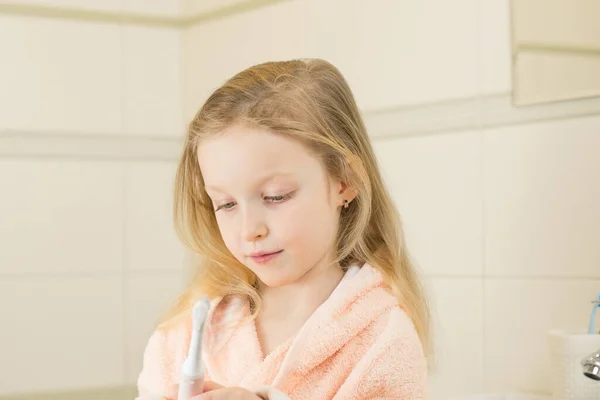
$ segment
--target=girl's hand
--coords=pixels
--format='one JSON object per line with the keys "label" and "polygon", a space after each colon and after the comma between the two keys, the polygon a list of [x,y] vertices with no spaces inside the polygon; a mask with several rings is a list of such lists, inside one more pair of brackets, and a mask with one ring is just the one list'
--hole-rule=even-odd
{"label": "girl's hand", "polygon": [[213,382],[207,381],[204,385],[203,393],[197,396],[195,396],[190,400],[263,400],[259,396],[245,389],[237,387],[230,388],[226,388]]}
{"label": "girl's hand", "polygon": [[[195,395],[189,400],[262,400],[262,398],[251,392],[245,389],[236,387],[232,388],[226,388],[214,382],[206,381],[202,389],[194,390]],[[167,397],[163,397],[163,400],[177,400],[178,386],[176,385],[169,390]]]}

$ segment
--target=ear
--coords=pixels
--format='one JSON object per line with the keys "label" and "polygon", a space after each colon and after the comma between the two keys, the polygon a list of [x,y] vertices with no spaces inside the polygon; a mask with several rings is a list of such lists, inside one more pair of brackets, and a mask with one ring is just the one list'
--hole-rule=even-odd
{"label": "ear", "polygon": [[338,181],[337,186],[338,189],[337,194],[337,202],[339,206],[343,206],[346,199],[349,203],[353,201],[357,196],[357,192],[355,188],[351,186],[345,181]]}

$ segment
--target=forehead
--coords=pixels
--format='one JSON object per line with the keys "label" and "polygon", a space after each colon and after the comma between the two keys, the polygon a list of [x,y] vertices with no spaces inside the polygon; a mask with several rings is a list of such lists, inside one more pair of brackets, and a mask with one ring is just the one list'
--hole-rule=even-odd
{"label": "forehead", "polygon": [[281,135],[271,133],[264,129],[241,126],[232,126],[219,134],[204,140],[198,145],[198,160],[205,182],[207,186],[216,185],[222,186],[237,185],[250,185],[272,174],[285,175],[301,179],[306,178],[315,173],[321,175],[323,171],[320,162],[307,148],[297,141]]}

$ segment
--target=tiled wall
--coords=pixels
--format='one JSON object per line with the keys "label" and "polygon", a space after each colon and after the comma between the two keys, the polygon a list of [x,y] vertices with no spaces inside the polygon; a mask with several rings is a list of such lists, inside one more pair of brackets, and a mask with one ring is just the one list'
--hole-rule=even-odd
{"label": "tiled wall", "polygon": [[[178,144],[185,128],[182,116],[180,36],[178,29],[7,14],[0,14],[0,227],[0,396],[11,393],[36,392],[133,384],[141,366],[141,350],[159,313],[183,286],[183,251],[174,234],[170,218],[171,190],[177,155],[164,159],[137,154],[134,148],[161,136]],[[115,12],[121,1],[53,1],[52,5],[90,7]],[[143,13],[148,2],[128,1],[122,7]],[[130,157],[121,153],[131,141]]]}
{"label": "tiled wall", "polygon": [[438,331],[439,369],[432,379],[435,398],[475,391],[523,391],[544,393],[550,390],[550,368],[546,334],[550,328],[585,329],[590,308],[590,300],[600,288],[600,254],[598,245],[600,214],[596,205],[600,199],[600,161],[596,155],[600,145],[600,116],[553,122],[542,122],[476,131],[376,141],[376,146],[396,200],[405,219],[409,245],[427,276],[439,319]]}
{"label": "tiled wall", "polygon": [[[434,304],[438,357],[437,369],[431,378],[432,398],[443,399],[468,393],[520,391],[548,394],[550,369],[545,334],[551,328],[585,328],[593,294],[600,289],[600,208],[600,157],[600,115],[555,120],[562,112],[550,105],[517,110],[510,107],[511,77],[509,2],[505,0],[411,1],[375,1],[366,6],[363,1],[288,1],[266,9],[196,26],[186,32],[184,51],[186,117],[191,115],[216,84],[244,67],[264,60],[306,56],[323,56],[338,66],[347,77],[366,118],[386,178],[405,221],[409,247],[425,275]],[[204,63],[204,54],[211,54],[212,63]],[[220,38],[206,42],[205,37]]]}
{"label": "tiled wall", "polygon": [[[551,328],[585,328],[591,296],[600,288],[600,157],[600,114],[597,100],[514,109],[508,104],[511,89],[508,0],[410,0],[365,2],[357,0],[293,0],[208,21],[178,30],[125,24],[95,23],[0,15],[0,48],[5,62],[0,67],[0,107],[0,183],[3,190],[0,199],[0,311],[3,327],[0,331],[0,393],[133,384],[141,364],[141,354],[154,320],[183,285],[183,251],[173,235],[170,217],[170,191],[182,127],[213,89],[236,71],[265,60],[317,56],[329,59],[345,73],[364,112],[385,176],[404,219],[410,248],[425,277],[434,305],[438,365],[431,379],[433,400],[467,393],[522,391],[547,393],[550,386],[545,332]],[[43,374],[32,384],[23,355],[33,351],[43,355]],[[128,7],[188,10],[211,6],[188,1],[178,5],[131,1]],[[16,34],[32,46],[26,48],[15,43]]]}

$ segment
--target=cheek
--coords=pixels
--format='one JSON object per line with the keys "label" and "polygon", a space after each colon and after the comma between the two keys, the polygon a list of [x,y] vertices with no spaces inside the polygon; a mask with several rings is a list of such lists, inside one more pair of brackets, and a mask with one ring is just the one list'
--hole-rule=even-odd
{"label": "cheek", "polygon": [[285,217],[281,219],[282,222],[278,230],[281,232],[280,238],[288,245],[300,251],[321,251],[328,248],[335,239],[337,228],[337,220],[333,210],[326,208],[328,204],[310,201],[289,209],[286,213]]}
{"label": "cheek", "polygon": [[217,218],[219,228],[223,241],[231,253],[235,255],[238,251],[238,243],[237,239],[239,235],[236,229],[235,223],[234,219],[228,216],[222,216]]}

